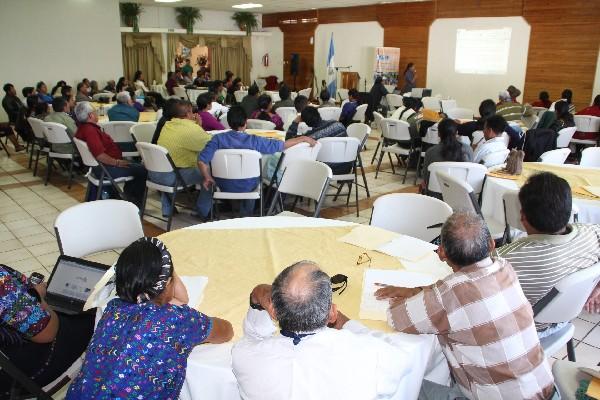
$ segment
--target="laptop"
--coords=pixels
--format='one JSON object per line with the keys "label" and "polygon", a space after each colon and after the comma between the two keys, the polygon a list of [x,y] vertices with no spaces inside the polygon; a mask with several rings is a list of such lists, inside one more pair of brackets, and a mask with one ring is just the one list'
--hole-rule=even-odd
{"label": "laptop", "polygon": [[71,315],[82,313],[84,304],[98,282],[103,276],[110,266],[65,255],[60,255],[48,280],[47,287],[46,300],[49,305],[56,311]]}

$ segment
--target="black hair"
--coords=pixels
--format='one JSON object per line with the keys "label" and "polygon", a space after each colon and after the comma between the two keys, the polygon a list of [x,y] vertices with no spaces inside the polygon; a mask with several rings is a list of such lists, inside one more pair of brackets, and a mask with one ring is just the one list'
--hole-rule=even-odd
{"label": "black hair", "polygon": [[3,86],[3,90],[7,93],[15,86],[10,83],[8,83]]}
{"label": "black hair", "polygon": [[485,126],[486,128],[490,128],[496,135],[497,136],[501,134],[505,131],[504,130],[506,126],[506,121],[502,116],[498,115],[493,115],[485,120]]}
{"label": "black hair", "polygon": [[297,112],[300,113],[308,104],[308,99],[306,96],[302,95],[298,95],[294,100],[294,106]]}
{"label": "black hair", "polygon": [[217,88],[223,84],[223,82],[219,80],[214,80],[209,86],[209,91],[212,92],[216,92]]}
{"label": "black hair", "polygon": [[593,105],[596,106],[600,107],[600,94],[598,95],[596,95],[593,101]]}
{"label": "black hair", "polygon": [[125,77],[120,77],[116,85],[116,91],[117,93],[122,91],[124,86],[125,80],[126,80]]}
{"label": "black hair", "polygon": [[34,92],[34,88],[30,86],[27,86],[22,89],[22,93],[23,97],[27,98],[29,96]]}
{"label": "black hair", "polygon": [[39,91],[42,86],[46,84],[42,81],[39,81],[36,85],[36,90]]}
{"label": "black hair", "polygon": [[561,98],[567,100],[565,101],[569,104],[573,103],[572,102],[573,93],[571,89],[565,89],[561,94]]}
{"label": "black hair", "polygon": [[354,99],[358,99],[359,97],[359,93],[357,89],[353,88],[348,91],[348,96],[354,98]]}
{"label": "black hair", "polygon": [[245,110],[240,106],[232,106],[229,110],[227,114],[227,121],[229,125],[233,130],[237,130],[245,125],[247,120],[247,116]]}
{"label": "black hair", "polygon": [[224,80],[228,80],[233,77],[234,73],[228,70],[225,73],[225,75],[226,79]]}
{"label": "black hair", "polygon": [[331,96],[328,90],[327,89],[323,89],[320,93],[319,96],[322,101],[325,102],[329,101],[331,98]]}
{"label": "black hair", "polygon": [[481,102],[479,108],[479,113],[482,119],[484,120],[489,118],[495,115],[496,113],[496,106],[495,102],[491,99],[486,99]]}
{"label": "black hair", "polygon": [[268,107],[272,102],[272,101],[271,97],[267,94],[263,94],[259,96],[257,101],[260,112],[257,117],[257,119],[268,121],[272,121],[267,111]]}
{"label": "black hair", "polygon": [[175,110],[177,106],[181,101],[180,99],[174,98],[171,98],[167,99],[163,108],[163,118],[168,121],[172,119],[175,113]]}
{"label": "black hair", "polygon": [[133,82],[134,82],[138,81],[142,74],[143,74],[141,70],[137,70],[134,75],[134,77]]}
{"label": "black hair", "polygon": [[462,146],[461,142],[457,138],[458,125],[453,119],[446,118],[439,122],[438,127],[438,134],[440,138],[441,154],[445,161],[463,161]]}
{"label": "black hair", "polygon": [[76,87],[77,91],[79,92],[83,86],[86,86],[86,82],[85,84],[82,80],[82,82],[79,82]]}
{"label": "black hair", "polygon": [[290,91],[286,84],[282,84],[280,88],[279,89],[279,95],[282,101],[283,100],[287,100],[290,96]]}
{"label": "black hair", "polygon": [[253,84],[249,89],[248,91],[248,95],[252,96],[256,96],[259,92],[259,89],[257,85]]}
{"label": "black hair", "polygon": [[51,93],[52,96],[54,96],[58,89],[64,87],[66,84],[67,83],[63,80],[61,80],[56,83],[56,84],[52,89],[50,93]]}
{"label": "black hair", "polygon": [[172,118],[182,118],[180,119],[186,118],[188,112],[190,107],[191,107],[191,103],[187,101],[183,100],[180,100],[179,102],[175,104],[172,108]]}
{"label": "black hair", "polygon": [[572,194],[571,189],[567,181],[549,172],[542,172],[531,176],[521,188],[519,192],[519,200],[521,204],[521,209],[527,221],[530,225],[541,233],[552,234],[558,232],[567,225],[571,214],[572,204]]}
{"label": "black hair", "polygon": [[208,94],[203,94],[197,97],[196,103],[199,112],[203,111],[205,109],[212,103],[212,99],[210,98]]}
{"label": "black hair", "polygon": [[55,97],[52,102],[52,107],[54,111],[55,112],[63,112],[67,103],[67,99],[64,98],[59,96],[60,97]]}
{"label": "black hair", "polygon": [[123,250],[116,263],[115,267],[116,287],[117,295],[123,300],[132,303],[137,303],[138,296],[149,292],[158,280],[162,268],[163,262],[162,253],[155,245],[144,239],[138,239]]}
{"label": "black hair", "polygon": [[34,111],[37,105],[40,101],[38,96],[33,95],[29,95],[26,99],[27,108],[29,109],[30,113]]}
{"label": "black hair", "polygon": [[173,77],[174,73],[173,71],[168,71],[167,75],[167,79],[171,79]]}
{"label": "black hair", "polygon": [[541,91],[539,94],[539,99],[543,101],[545,101],[549,100],[549,93],[546,91]]}
{"label": "black hair", "polygon": [[383,77],[381,76],[377,76],[375,79],[374,84],[381,84],[383,81]]}
{"label": "black hair", "polygon": [[36,104],[34,110],[35,115],[42,115],[47,113],[48,111],[48,104],[44,102],[39,102],[37,103]]}
{"label": "black hair", "polygon": [[404,76],[408,71],[414,64],[415,63],[409,62],[406,67],[403,74]]}
{"label": "black hair", "polygon": [[62,97],[68,97],[69,94],[70,96],[72,89],[72,87],[68,85],[66,85],[61,88],[61,93]]}
{"label": "black hair", "polygon": [[301,115],[301,117],[302,121],[306,123],[309,127],[313,128],[317,126],[322,120],[322,119],[316,107],[306,107],[302,110]]}
{"label": "black hair", "polygon": [[572,114],[569,111],[569,105],[566,101],[562,100],[555,103],[555,109],[556,119],[558,120],[562,120],[568,123],[574,123],[574,119]]}

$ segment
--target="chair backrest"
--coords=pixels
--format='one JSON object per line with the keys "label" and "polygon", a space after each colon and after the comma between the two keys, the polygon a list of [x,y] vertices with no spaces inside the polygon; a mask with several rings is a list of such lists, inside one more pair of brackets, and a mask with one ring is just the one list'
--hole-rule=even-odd
{"label": "chair backrest", "polygon": [[445,99],[447,100],[442,100],[440,101],[442,110],[445,114],[446,113],[451,110],[458,107],[457,102],[455,99]]}
{"label": "chair backrest", "polygon": [[44,122],[43,124],[45,128],[45,132],[46,138],[50,144],[61,144],[72,143],[69,135],[68,135],[66,126],[59,123],[49,122]]}
{"label": "chair backrest", "polygon": [[284,122],[284,123],[290,119],[290,117],[296,118],[297,114],[298,114],[295,108],[296,107],[278,107],[275,112],[279,115]]}
{"label": "chair backrest", "polygon": [[517,190],[508,190],[503,195],[503,201],[505,216],[505,222],[508,227],[514,229],[525,231],[525,227],[522,225],[520,212],[521,208],[520,202],[518,197],[519,191]]}
{"label": "chair backrest", "polygon": [[128,121],[110,121],[99,124],[105,133],[109,135],[115,143],[124,143],[133,141],[130,131],[132,126],[136,125],[136,122]]}
{"label": "chair backrest", "polygon": [[132,135],[136,142],[141,142],[150,143],[151,141],[157,126],[157,123],[140,123],[133,125],[130,129],[130,134]]}
{"label": "chair backrest", "polygon": [[462,108],[456,107],[446,111],[443,111],[447,114],[448,118],[455,119],[467,119],[472,120],[474,116],[474,114],[473,110],[466,108]]}
{"label": "chair backrest", "polygon": [[560,148],[564,148],[568,147],[573,136],[577,129],[576,127],[567,127],[569,128],[565,128],[561,129],[558,133],[557,142],[557,147]]}
{"label": "chair backrest", "polygon": [[219,118],[219,122],[226,128],[230,128],[229,124],[227,120],[227,113],[223,113]]}
{"label": "chair backrest", "polygon": [[383,137],[388,139],[402,141],[410,141],[411,139],[409,128],[410,125],[406,122],[390,118],[384,118],[381,122],[381,128]]}
{"label": "chair backrest", "polygon": [[247,122],[247,128],[250,129],[260,129],[271,130],[275,129],[276,125],[272,122],[258,119],[248,119]]}
{"label": "chair backrest", "polygon": [[307,160],[297,160],[287,166],[278,188],[278,192],[309,198],[314,200],[319,204],[327,189],[328,184],[333,175],[330,167],[322,162]]}
{"label": "chair backrest", "polygon": [[577,128],[577,131],[582,132],[594,132],[596,133],[600,131],[600,117],[583,115],[575,115],[574,118],[575,124]]}
{"label": "chair backrest", "polygon": [[385,117],[380,113],[376,111],[374,111],[373,113],[374,119],[375,127],[381,130],[381,122]]}
{"label": "chair backrest", "polygon": [[504,164],[511,150],[505,149],[490,153],[482,158],[482,164],[486,167],[491,167]]}
{"label": "chair backrest", "polygon": [[144,236],[138,208],[131,202],[110,199],[106,200],[82,203],[69,208],[61,213],[56,219],[54,225],[61,254],[77,257],[83,257],[97,252],[126,247],[134,241]]}
{"label": "chair backrest", "polygon": [[411,92],[411,97],[418,98],[422,98],[423,90],[423,88],[412,88]]}
{"label": "chair backrest", "polygon": [[135,145],[143,161],[144,166],[148,172],[164,172],[166,173],[174,171],[174,167],[172,162],[169,158],[167,149],[161,146],[145,142],[137,142]]}
{"label": "chair backrest", "polygon": [[298,95],[301,95],[307,97],[309,100],[311,94],[312,88],[307,88],[300,90],[298,93]]}
{"label": "chair backrest", "polygon": [[424,108],[439,111],[441,110],[441,106],[440,99],[436,97],[423,97],[422,100],[423,106]]}
{"label": "chair backrest", "polygon": [[440,185],[443,201],[452,207],[453,211],[466,211],[475,212],[480,214],[481,212],[472,187],[466,182],[456,178],[442,171],[436,171],[435,174]]}
{"label": "chair backrest", "polygon": [[338,98],[339,97],[341,101],[345,100],[349,98],[349,89],[341,88],[337,90],[338,94]]}
{"label": "chair backrest", "polygon": [[390,93],[386,95],[386,100],[389,106],[395,109],[403,105],[403,96],[398,94],[396,94]]}
{"label": "chair backrest", "polygon": [[178,86],[174,86],[173,88],[174,96],[175,96],[181,99],[186,100],[188,99],[187,93],[185,89],[185,88]]}
{"label": "chair backrest", "polygon": [[342,111],[341,107],[319,107],[318,111],[320,115],[323,120],[331,120],[338,121],[340,117]]}
{"label": "chair backrest", "polygon": [[211,165],[212,176],[216,178],[227,179],[247,179],[261,177],[261,153],[257,151],[245,149],[222,149],[215,152]]}
{"label": "chair backrest", "polygon": [[373,205],[372,215],[370,224],[385,229],[417,238],[430,242],[441,234],[441,226],[452,213],[452,208],[442,201],[432,197],[411,193],[395,193],[382,196],[376,199]]}
{"label": "chair backrest", "polygon": [[351,120],[355,121],[364,122],[365,118],[365,114],[368,106],[367,104],[362,104],[357,107],[354,115]]}
{"label": "chair backrest", "polygon": [[94,167],[99,165],[97,161],[90,151],[88,146],[86,142],[82,140],[77,138],[73,138],[74,143],[82,160],[83,164],[89,167]]}
{"label": "chair backrest", "polygon": [[596,286],[600,278],[600,262],[587,268],[581,269],[568,275],[560,280],[547,296],[552,297],[547,303],[544,296],[539,302],[545,303],[542,309],[535,314],[534,321],[541,323],[555,323],[573,320],[578,316],[592,291]]}
{"label": "chair backrest", "polygon": [[317,140],[322,146],[317,157],[317,161],[328,163],[336,163],[351,162],[356,160],[361,143],[359,140],[353,137],[330,137]]}
{"label": "chair backrest", "polygon": [[474,131],[472,135],[473,140],[472,141],[473,144],[478,146],[485,142],[485,139],[484,134],[482,130],[476,130],[478,131]]}
{"label": "chair backrest", "polygon": [[312,148],[308,143],[300,143],[288,148],[283,151],[284,156],[279,167],[280,171],[284,172],[287,166],[299,160],[306,160],[315,161],[323,145],[318,141]]}
{"label": "chair backrest", "polygon": [[241,103],[243,99],[248,93],[248,91],[238,90],[234,92],[234,97],[237,103]]}
{"label": "chair backrest", "polygon": [[37,118],[32,117],[28,117],[27,120],[32,129],[33,132],[35,137],[40,140],[44,140],[46,139],[45,135],[45,131],[44,122],[41,120]]}
{"label": "chair backrest", "polygon": [[579,165],[587,167],[600,167],[600,147],[588,147],[582,151],[581,155],[581,159]]}
{"label": "chair backrest", "polygon": [[361,123],[352,123],[346,129],[348,137],[353,137],[359,140],[364,147],[365,142],[368,138],[371,131],[371,128],[367,124]]}
{"label": "chair backrest", "polygon": [[430,172],[430,176],[428,184],[428,190],[439,193],[441,193],[441,189],[437,179],[436,172],[441,171],[446,173],[458,179],[468,183],[472,187],[475,194],[479,194],[482,190],[484,178],[487,172],[487,168],[480,164],[468,162],[435,162],[429,165],[428,170]]}
{"label": "chair backrest", "polygon": [[540,116],[541,113],[547,111],[548,109],[544,107],[531,107],[532,111],[537,115],[535,116]]}
{"label": "chair backrest", "polygon": [[566,160],[570,153],[570,148],[561,148],[554,150],[548,151],[544,153],[540,156],[539,161],[542,162],[552,164],[563,164]]}
{"label": "chair backrest", "polygon": [[273,103],[280,101],[281,99],[278,92],[276,91],[266,91],[262,93],[268,95],[271,99]]}
{"label": "chair backrest", "polygon": [[100,92],[102,93],[97,93],[92,96],[92,100],[97,102],[98,101],[103,98],[108,98],[109,100],[113,98],[115,95],[114,93],[108,92]]}

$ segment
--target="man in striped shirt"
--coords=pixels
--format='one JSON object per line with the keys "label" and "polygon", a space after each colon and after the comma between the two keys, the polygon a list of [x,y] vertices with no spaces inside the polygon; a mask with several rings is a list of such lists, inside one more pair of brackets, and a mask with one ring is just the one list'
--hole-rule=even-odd
{"label": "man in striped shirt", "polygon": [[423,382],[419,399],[428,400],[465,398],[478,400],[499,399],[551,399],[554,395],[553,378],[535,330],[532,310],[519,285],[517,277],[509,263],[504,260],[491,258],[490,254],[495,246],[483,218],[475,214],[460,212],[449,217],[442,227],[441,242],[438,252],[440,259],[447,262],[454,273],[428,287],[409,289],[388,286],[378,290],[375,295],[380,299],[392,298],[388,316],[389,323],[398,331],[410,334],[436,334],[452,372],[453,384],[449,387],[427,381]]}
{"label": "man in striped shirt", "polygon": [[[530,177],[518,194],[521,205],[521,221],[527,232],[528,236],[497,249],[498,256],[509,261],[517,274],[524,293],[531,305],[535,304],[550,291],[561,279],[578,270],[592,266],[600,261],[600,226],[588,224],[569,224],[572,206],[571,189],[567,181],[551,173],[544,172]],[[536,324],[540,337],[544,337],[554,331],[548,324]],[[588,302],[598,301],[598,290]]]}

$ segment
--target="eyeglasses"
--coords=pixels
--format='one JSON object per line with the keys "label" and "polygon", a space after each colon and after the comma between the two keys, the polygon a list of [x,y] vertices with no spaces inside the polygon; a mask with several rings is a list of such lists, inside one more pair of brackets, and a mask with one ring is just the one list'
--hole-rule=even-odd
{"label": "eyeglasses", "polygon": [[368,263],[368,267],[371,267],[371,261],[372,261],[369,255],[365,252],[365,253],[360,254],[356,262],[356,264],[357,266]]}
{"label": "eyeglasses", "polygon": [[[347,288],[348,282],[348,277],[342,274],[336,274],[330,278],[331,283],[332,287],[332,292],[336,292],[339,291],[338,295],[339,294],[342,294],[345,290]],[[334,286],[334,285],[340,285],[335,287]]]}

